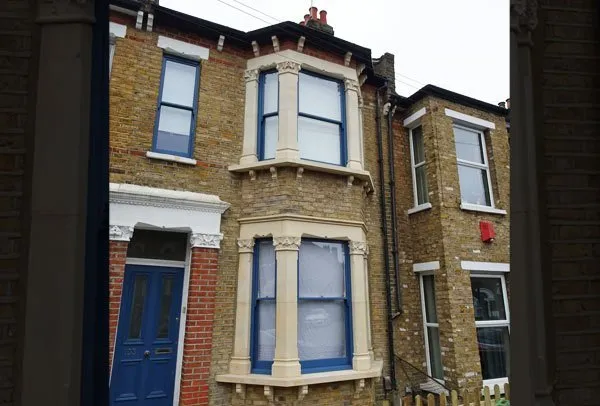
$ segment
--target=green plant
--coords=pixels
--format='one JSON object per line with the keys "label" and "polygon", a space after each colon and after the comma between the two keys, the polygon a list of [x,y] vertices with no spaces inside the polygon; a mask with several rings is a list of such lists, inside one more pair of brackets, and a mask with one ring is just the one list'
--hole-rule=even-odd
{"label": "green plant", "polygon": [[498,399],[500,400],[496,400],[495,406],[510,406],[510,401],[506,399]]}

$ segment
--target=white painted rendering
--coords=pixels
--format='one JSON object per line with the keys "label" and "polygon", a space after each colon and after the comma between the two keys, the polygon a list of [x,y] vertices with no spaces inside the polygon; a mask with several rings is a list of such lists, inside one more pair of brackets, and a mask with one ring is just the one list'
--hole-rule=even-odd
{"label": "white painted rendering", "polygon": [[487,262],[467,261],[461,261],[461,267],[463,270],[476,271],[499,272],[506,272],[506,273],[510,272],[510,264],[508,263]]}
{"label": "white painted rendering", "polygon": [[491,129],[495,129],[495,124],[492,122],[462,113],[446,108],[444,113],[455,121],[461,123],[474,127],[480,130]]}
{"label": "white painted rendering", "polygon": [[127,26],[122,24],[116,23],[111,21],[110,23],[109,21],[109,32],[117,37],[121,38],[125,38],[127,30]]}
{"label": "white painted rendering", "polygon": [[403,125],[408,128],[413,128],[419,125],[421,121],[420,119],[426,114],[426,107],[424,107],[412,114],[404,120]]}
{"label": "white painted rendering", "polygon": [[146,151],[146,157],[153,159],[161,160],[180,163],[195,166],[197,162],[195,159],[174,155],[155,152],[151,151]]}
{"label": "white painted rendering", "polygon": [[158,37],[157,46],[163,49],[167,52],[176,54],[190,59],[199,60],[209,60],[209,49],[207,48],[192,44],[167,37],[160,35]]}
{"label": "white painted rendering", "polygon": [[168,229],[172,231],[178,231],[191,232],[191,242],[193,246],[211,248],[219,248],[222,237],[220,230],[221,214],[228,209],[229,204],[220,200],[217,196],[191,192],[160,189],[135,185],[110,183],[110,238],[114,240],[129,241],[135,227],[150,229]]}
{"label": "white painted rendering", "polygon": [[418,263],[414,263],[413,266],[413,272],[417,273],[428,272],[438,270],[440,269],[440,262],[438,261],[429,261],[431,262]]}

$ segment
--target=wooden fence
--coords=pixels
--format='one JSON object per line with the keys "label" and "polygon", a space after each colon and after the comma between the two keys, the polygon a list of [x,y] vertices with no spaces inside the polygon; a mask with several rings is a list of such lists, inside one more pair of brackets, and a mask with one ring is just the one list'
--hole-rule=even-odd
{"label": "wooden fence", "polygon": [[465,390],[460,392],[460,397],[458,392],[453,389],[449,395],[443,394],[435,395],[430,393],[427,397],[415,396],[417,397],[407,396],[402,399],[402,406],[500,406],[509,405],[510,397],[510,387],[507,382],[504,386],[504,395],[501,395],[500,387],[496,384],[493,390],[494,394],[490,393],[489,387],[486,387],[482,390]]}

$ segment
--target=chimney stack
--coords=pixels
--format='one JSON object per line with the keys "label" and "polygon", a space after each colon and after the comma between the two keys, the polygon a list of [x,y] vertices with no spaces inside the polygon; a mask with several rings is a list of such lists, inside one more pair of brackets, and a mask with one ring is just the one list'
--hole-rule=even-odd
{"label": "chimney stack", "polygon": [[318,14],[318,8],[313,6],[309,8],[309,14],[304,15],[304,21],[302,21],[298,24],[300,25],[319,30],[328,33],[332,35],[334,34],[333,28],[327,23],[327,11],[321,10]]}

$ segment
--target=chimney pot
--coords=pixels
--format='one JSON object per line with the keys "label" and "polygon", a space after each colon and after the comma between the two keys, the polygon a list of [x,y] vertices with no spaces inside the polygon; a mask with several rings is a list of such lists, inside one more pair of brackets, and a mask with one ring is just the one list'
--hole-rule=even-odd
{"label": "chimney pot", "polygon": [[299,25],[304,26],[305,25],[305,21],[304,20],[300,22],[299,21]]}
{"label": "chimney pot", "polygon": [[313,7],[315,6],[311,7],[310,6],[309,10],[311,18],[312,19],[317,19],[317,7]]}
{"label": "chimney pot", "polygon": [[305,14],[304,17],[304,21],[305,23],[309,21],[310,19],[310,14]]}
{"label": "chimney pot", "polygon": [[504,102],[499,102],[498,105],[499,106],[503,108],[506,108],[506,103]]}
{"label": "chimney pot", "polygon": [[322,24],[327,24],[327,11],[325,10],[321,10],[319,14],[319,19]]}

